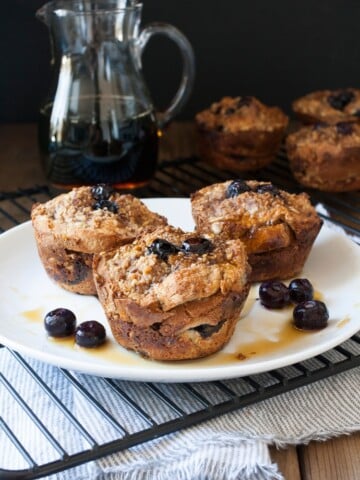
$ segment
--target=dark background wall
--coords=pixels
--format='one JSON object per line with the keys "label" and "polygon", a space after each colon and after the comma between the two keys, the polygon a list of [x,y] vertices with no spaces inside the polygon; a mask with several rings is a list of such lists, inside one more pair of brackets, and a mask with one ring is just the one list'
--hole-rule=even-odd
{"label": "dark background wall", "polygon": [[[353,86],[360,87],[360,2],[335,0],[305,0],[296,2],[287,0],[144,0],[143,24],[153,21],[164,21],[174,24],[188,37],[195,51],[197,68],[196,80],[192,96],[179,118],[190,119],[198,111],[224,95],[252,94],[269,104],[277,104],[289,112],[291,100],[312,90]],[[41,0],[1,0],[2,12],[0,20],[0,50],[1,60],[0,91],[0,122],[24,122],[36,120],[39,105],[50,84],[49,45],[47,30],[35,17],[35,10],[45,2]],[[180,73],[178,63],[180,57],[175,47],[162,37],[151,41],[143,57],[143,66],[148,85],[156,105],[163,108],[175,90]]]}

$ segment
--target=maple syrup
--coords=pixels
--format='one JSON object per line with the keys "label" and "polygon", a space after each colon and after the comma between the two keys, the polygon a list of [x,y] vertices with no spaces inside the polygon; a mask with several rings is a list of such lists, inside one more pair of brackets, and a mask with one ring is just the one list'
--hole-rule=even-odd
{"label": "maple syrup", "polygon": [[[143,186],[150,180],[155,172],[157,163],[159,134],[154,115],[151,111],[138,113],[132,117],[114,126],[108,118],[96,123],[89,121],[80,121],[75,117],[71,117],[63,121],[60,135],[58,127],[52,126],[52,104],[48,104],[40,111],[39,126],[39,146],[45,174],[53,186],[60,189],[68,189],[78,186],[101,183],[110,184],[119,189],[129,189]],[[125,103],[123,98],[119,103]]]}

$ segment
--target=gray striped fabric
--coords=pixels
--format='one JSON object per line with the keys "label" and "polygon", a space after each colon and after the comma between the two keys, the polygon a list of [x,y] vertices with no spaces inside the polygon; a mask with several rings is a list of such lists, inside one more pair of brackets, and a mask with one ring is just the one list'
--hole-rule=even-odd
{"label": "gray striped fabric", "polygon": [[[360,396],[353,393],[359,391],[360,383],[360,368],[353,370],[279,396],[230,414],[224,415],[200,425],[132,449],[121,454],[110,456],[89,466],[89,478],[100,479],[178,479],[278,479],[282,477],[276,466],[271,464],[266,445],[272,444],[282,447],[291,444],[307,443],[312,440],[325,440],[332,437],[360,430]],[[107,395],[106,388],[101,394]],[[96,380],[89,378],[90,384]]]}
{"label": "gray striped fabric", "polygon": [[[282,475],[271,461],[268,450],[269,443],[281,447],[291,444],[307,443],[311,440],[322,440],[360,430],[360,367],[344,373],[214,419],[204,423],[132,448],[47,478],[54,480],[148,480],[177,479],[182,480],[281,479]],[[87,444],[53,404],[41,393],[32,380],[10,362],[8,352],[0,352],[0,363],[3,374],[20,392],[48,429],[70,453],[87,448]],[[115,428],[94,413],[94,409],[88,403],[53,367],[30,360],[39,374],[56,394],[81,421],[96,441],[109,441],[118,435]],[[8,423],[36,461],[40,463],[56,458],[58,454],[44,447],[45,440],[4,389],[0,390],[0,403],[1,415]],[[138,419],[132,417],[124,405],[119,405],[109,387],[101,378],[79,375],[82,383],[115,418],[127,419],[126,429],[130,432],[142,427]],[[0,466],[7,468],[26,468],[24,463],[3,434],[0,438]],[[163,412],[157,400],[147,397],[148,412],[155,412],[161,422]],[[134,397],[143,395],[142,385],[129,382],[121,382]]]}

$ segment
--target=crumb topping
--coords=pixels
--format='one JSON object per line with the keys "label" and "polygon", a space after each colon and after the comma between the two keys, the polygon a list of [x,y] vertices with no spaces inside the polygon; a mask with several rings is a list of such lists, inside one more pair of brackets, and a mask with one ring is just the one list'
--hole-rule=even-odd
{"label": "crumb topping", "polygon": [[360,115],[360,89],[348,88],[347,89],[329,90],[325,90],[312,92],[298,99],[293,102],[293,109],[296,113],[309,116],[319,120],[335,121],[348,120],[357,120]]}
{"label": "crumb topping", "polygon": [[307,222],[312,222],[317,215],[309,200],[308,195],[304,193],[298,194],[291,194],[285,191],[276,189],[276,194],[265,189],[262,194],[255,191],[261,185],[272,185],[268,182],[249,181],[245,182],[251,189],[231,198],[227,198],[227,189],[232,182],[228,181],[205,187],[192,195],[192,206],[194,215],[201,223],[200,230],[207,224],[213,233],[220,234],[225,224],[231,233],[231,225],[236,225],[236,235],[248,235],[255,230],[261,227],[286,223],[293,231],[297,232],[299,224],[303,225]]}
{"label": "crumb topping", "polygon": [[227,133],[237,133],[239,130],[244,131],[252,129],[256,129],[268,131],[286,127],[288,120],[286,115],[277,107],[268,107],[252,96],[242,96],[238,97],[224,97],[219,101],[212,104],[209,109],[204,110],[196,115],[196,120],[200,128]]}
{"label": "crumb topping", "polygon": [[35,205],[32,210],[32,220],[35,227],[41,232],[49,232],[65,241],[71,242],[68,248],[77,249],[77,245],[83,251],[99,251],[103,245],[104,249],[121,242],[115,240],[130,239],[139,234],[140,230],[153,229],[157,226],[167,224],[167,219],[149,210],[143,202],[130,194],[122,194],[114,191],[101,206],[95,206],[96,202],[91,192],[91,187],[84,186],[76,188],[69,192],[60,195],[42,204]]}
{"label": "crumb topping", "polygon": [[178,248],[175,253],[169,254],[164,260],[154,253],[149,252],[148,248],[156,239],[161,238],[179,247],[187,238],[194,237],[194,233],[185,233],[179,229],[170,226],[157,229],[151,233],[137,238],[132,244],[125,245],[111,252],[107,252],[100,255],[100,266],[97,270],[96,274],[98,278],[104,276],[108,285],[113,285],[113,297],[124,297],[132,299],[140,305],[147,307],[155,305],[160,305],[162,309],[166,311],[180,304],[194,300],[208,297],[220,291],[224,294],[233,291],[242,291],[247,282],[247,276],[249,272],[245,250],[241,241],[233,241],[211,240],[213,247],[210,251],[201,254],[184,252]]}
{"label": "crumb topping", "polygon": [[344,147],[360,146],[360,125],[353,122],[338,122],[334,124],[320,123],[313,126],[302,127],[297,131],[291,134],[287,138],[287,143],[291,143],[295,144],[299,147],[306,145],[323,144],[327,146],[331,145],[332,148],[340,150]]}

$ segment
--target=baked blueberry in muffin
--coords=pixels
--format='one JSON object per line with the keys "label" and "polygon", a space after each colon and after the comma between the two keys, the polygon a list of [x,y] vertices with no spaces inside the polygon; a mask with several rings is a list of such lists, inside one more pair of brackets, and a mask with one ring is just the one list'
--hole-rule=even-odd
{"label": "baked blueberry in muffin", "polygon": [[147,358],[159,360],[180,360],[200,358],[216,352],[226,344],[232,335],[249,290],[248,276],[250,271],[244,246],[240,240],[225,240],[212,236],[203,236],[167,226],[137,237],[134,242],[94,256],[94,275],[99,299],[105,311],[113,334],[117,342],[124,347],[137,352]]}
{"label": "baked blueberry in muffin", "polygon": [[93,254],[130,242],[144,229],[153,229],[158,226],[167,224],[167,220],[163,217],[150,211],[140,200],[129,194],[121,194],[113,190],[110,186],[101,184],[91,187],[86,186],[75,188],[71,191],[60,195],[44,203],[34,205],[31,214],[39,255],[49,277],[65,289],[74,292],[84,294],[97,294],[92,274],[92,264]]}
{"label": "baked blueberry in muffin", "polygon": [[342,121],[334,124],[328,124],[323,122],[302,128],[288,136],[286,142],[286,149],[291,169],[294,176],[300,184],[323,191],[338,192],[354,191],[360,189],[360,124]]}
{"label": "baked blueberry in muffin", "polygon": [[342,121],[358,121],[360,117],[360,90],[353,88],[345,88],[347,89],[328,90],[322,90],[313,92],[299,98],[292,103],[292,108],[298,118],[305,123],[314,123],[324,121],[330,123],[334,123]]}
{"label": "baked blueberry in muffin", "polygon": [[288,118],[280,108],[267,106],[252,96],[242,96],[238,97],[224,97],[219,101],[214,103],[209,107],[196,115],[197,137],[199,154],[202,159],[220,168],[239,171],[257,170],[270,163],[274,158],[278,150],[288,124]]}
{"label": "baked blueberry in muffin", "polygon": [[317,235],[321,229],[322,222],[310,202],[308,195],[304,193],[292,194],[278,188],[269,182],[247,181],[238,179],[215,184],[200,189],[191,196],[192,212],[196,227],[196,232],[200,235],[214,235],[225,240],[232,239],[240,239],[245,245],[252,271],[250,277],[252,282],[274,279],[285,279],[299,274],[302,269]]}

